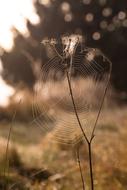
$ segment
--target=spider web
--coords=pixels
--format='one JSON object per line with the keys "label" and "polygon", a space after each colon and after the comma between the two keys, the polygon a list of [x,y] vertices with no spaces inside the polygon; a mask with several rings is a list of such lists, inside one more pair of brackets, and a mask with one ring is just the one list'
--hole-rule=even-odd
{"label": "spider web", "polygon": [[[52,139],[58,142],[62,143],[71,144],[76,144],[84,137],[78,123],[77,120],[71,98],[70,93],[66,72],[68,68],[64,66],[69,63],[70,59],[66,59],[66,64],[62,54],[63,53],[59,53],[63,47],[62,45],[56,46],[49,43],[47,44],[43,44],[43,49],[45,53],[46,58],[42,66],[40,73],[39,80],[36,86],[35,91],[33,103],[33,123],[37,125],[43,132],[50,132],[52,135]],[[89,140],[95,126],[96,120],[106,92],[111,72],[111,64],[109,60],[98,50],[91,48],[87,48],[81,49],[82,45],[79,43],[77,46],[75,51],[71,58],[72,65],[71,66],[71,70],[69,71],[70,81],[76,108],[83,129]]]}

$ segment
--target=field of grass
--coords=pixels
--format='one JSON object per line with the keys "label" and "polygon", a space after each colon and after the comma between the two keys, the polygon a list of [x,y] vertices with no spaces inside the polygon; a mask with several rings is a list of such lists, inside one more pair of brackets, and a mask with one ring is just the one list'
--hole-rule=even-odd
{"label": "field of grass", "polygon": [[[6,150],[8,133],[9,133],[10,123],[5,122],[1,122],[0,127],[0,189],[42,190],[81,190],[82,186],[80,174],[74,147],[56,143],[57,142],[52,141],[51,134],[43,134],[41,130],[36,126],[23,123],[15,122],[12,127],[12,130],[9,145],[8,158],[7,160],[5,154]],[[93,155],[93,160],[94,178],[95,190],[126,190],[127,188],[127,126],[127,108],[125,107],[114,108],[111,110],[104,110],[101,115],[98,123],[98,127],[96,131],[96,135],[93,141],[92,147]],[[85,142],[82,142],[80,146],[80,157],[84,176],[86,184],[86,190],[90,190],[89,183],[88,151]]]}

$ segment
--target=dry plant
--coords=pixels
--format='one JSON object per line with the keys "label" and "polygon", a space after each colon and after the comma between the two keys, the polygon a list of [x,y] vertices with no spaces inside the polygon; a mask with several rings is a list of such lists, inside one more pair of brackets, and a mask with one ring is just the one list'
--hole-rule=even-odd
{"label": "dry plant", "polygon": [[[106,93],[111,73],[112,65],[110,61],[106,58],[100,50],[86,47],[82,37],[73,35],[68,37],[66,36],[58,40],[54,39],[47,39],[43,40],[42,45],[42,66],[38,82],[35,87],[35,93],[33,107],[34,123],[41,128],[43,132],[51,132],[54,139],[61,143],[70,144],[76,147],[76,146],[81,140],[85,141],[88,147],[89,161],[90,178],[91,190],[94,190],[93,168],[92,159],[92,143],[95,136],[95,131],[104,100]],[[85,189],[85,184],[79,156],[79,151],[77,148],[77,158],[79,165],[80,172],[82,181],[83,190]],[[41,103],[41,99],[42,95],[48,103],[47,104]],[[43,121],[43,117],[44,113],[46,116],[48,121]]]}
{"label": "dry plant", "polygon": [[[8,189],[9,187],[9,180],[8,182],[9,176],[10,160],[10,154],[9,150],[10,150],[9,144],[10,146],[10,141],[13,127],[14,121],[17,113],[17,109],[16,109],[13,114],[11,123],[10,125],[8,134],[6,147],[5,152],[5,160],[4,164],[3,173],[4,180],[5,180],[3,185],[3,189]],[[14,148],[13,152],[10,153],[13,153],[12,156],[14,155],[16,162],[20,162],[19,159],[18,155],[15,149]],[[18,103],[19,107],[20,106],[21,100],[21,98]]]}
{"label": "dry plant", "polygon": [[[92,161],[92,143],[95,136],[95,131],[106,93],[111,73],[112,64],[102,53],[100,50],[86,47],[81,36],[73,36],[68,37],[62,37],[59,41],[54,39],[48,40],[47,39],[43,41],[42,46],[43,53],[42,56],[42,62],[43,64],[41,69],[39,79],[35,87],[35,91],[34,95],[32,108],[33,112],[33,119],[32,123],[36,124],[44,132],[50,132],[52,135],[52,139],[58,142],[63,143],[67,145],[72,145],[76,150],[77,160],[81,177],[82,185],[83,190],[85,190],[85,181],[81,164],[79,152],[79,144],[83,139],[86,144],[88,148],[90,181],[91,190],[94,190],[93,164]],[[6,154],[4,171],[5,183],[5,188],[9,186],[8,182],[9,168],[9,143],[12,131],[12,127],[17,111],[15,110],[9,132],[8,137],[6,150]]]}

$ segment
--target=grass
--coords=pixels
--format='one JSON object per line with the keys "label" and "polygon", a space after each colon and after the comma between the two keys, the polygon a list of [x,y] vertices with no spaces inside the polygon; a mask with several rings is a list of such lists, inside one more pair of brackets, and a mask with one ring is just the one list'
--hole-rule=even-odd
{"label": "grass", "polygon": [[[14,185],[12,189],[19,189],[26,190],[24,189],[37,190],[41,189],[50,190],[58,189],[63,190],[71,190],[82,189],[82,185],[78,166],[75,153],[72,149],[67,146],[54,143],[51,139],[51,135],[43,135],[41,131],[34,126],[31,127],[24,123],[16,123],[13,127],[13,132],[11,136],[9,153],[10,167],[8,180],[9,186]],[[93,153],[94,161],[93,165],[94,171],[94,182],[96,190],[117,190],[125,190],[127,187],[127,161],[127,140],[127,127],[126,129],[127,121],[127,108],[117,109],[119,108],[114,108],[114,110],[105,110],[101,116],[98,128],[96,132],[96,136],[94,140],[93,147]],[[8,132],[9,124],[4,122],[0,126],[0,146],[1,150],[0,161],[0,186],[2,187],[4,180],[2,172],[3,171],[3,167],[4,156],[6,144],[6,140]],[[89,184],[89,175],[88,171],[87,154],[87,149],[84,149],[84,145],[81,145],[80,153],[81,157],[81,162],[85,172],[83,174],[86,180],[87,184]],[[86,187],[86,190],[89,190],[89,187]]]}

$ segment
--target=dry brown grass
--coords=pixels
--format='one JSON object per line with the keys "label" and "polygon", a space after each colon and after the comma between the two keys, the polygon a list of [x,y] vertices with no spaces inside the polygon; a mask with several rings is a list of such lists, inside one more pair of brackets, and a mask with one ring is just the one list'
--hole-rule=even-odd
{"label": "dry brown grass", "polygon": [[[9,186],[16,183],[17,189],[25,190],[26,188],[30,189],[59,190],[71,190],[82,189],[82,187],[79,170],[77,165],[75,152],[71,146],[58,144],[54,143],[51,134],[44,136],[40,129],[36,135],[35,134],[36,125],[31,127],[31,128],[20,126],[20,123],[15,123],[13,130],[12,136],[10,142],[10,147],[9,151],[11,155],[9,159],[12,160],[10,167],[9,174]],[[126,142],[127,136],[127,117],[126,119],[127,112],[127,108],[121,107],[115,107],[111,109],[104,109],[101,115],[93,144],[94,173],[94,181],[96,190],[107,190],[107,186],[109,190],[124,190],[127,188],[127,184],[126,180],[127,176],[127,140]],[[89,185],[88,163],[87,148],[81,145],[80,153],[85,179]],[[0,126],[1,134],[0,138],[0,142],[1,156],[0,155],[1,164],[2,165],[7,142],[6,139],[5,131],[8,132],[8,128],[6,128],[6,123],[4,126]],[[47,171],[51,173],[51,177],[48,177],[43,181],[44,174],[40,173],[39,177],[35,174],[42,169],[42,171]],[[25,144],[24,141],[21,141],[20,132],[21,131],[23,140],[27,139]],[[36,175],[33,181],[32,175]],[[2,178],[0,184],[3,184]],[[16,163],[20,163],[18,167]],[[14,129],[18,130],[19,134]],[[30,140],[32,137],[34,141]],[[1,171],[2,173],[2,167],[0,167]],[[4,127],[4,133],[2,132]],[[31,135],[30,139],[29,139],[30,134]],[[87,185],[87,190],[89,189]],[[63,117],[67,117],[66,115]],[[37,140],[36,142],[35,137]]]}

